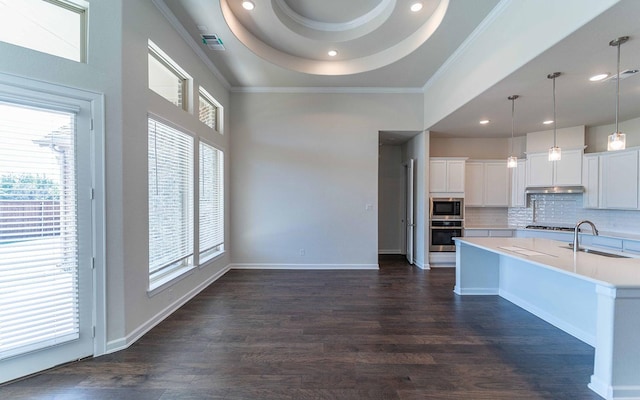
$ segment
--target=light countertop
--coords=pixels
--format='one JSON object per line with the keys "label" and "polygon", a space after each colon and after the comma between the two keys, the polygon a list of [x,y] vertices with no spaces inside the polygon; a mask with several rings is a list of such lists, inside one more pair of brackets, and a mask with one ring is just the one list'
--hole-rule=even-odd
{"label": "light countertop", "polygon": [[486,238],[455,238],[456,242],[461,242],[496,253],[524,260],[543,267],[556,269],[571,275],[576,275],[599,284],[612,287],[640,288],[640,258],[614,258],[582,252],[575,254],[572,249],[566,248],[567,243],[553,240],[538,238]]}

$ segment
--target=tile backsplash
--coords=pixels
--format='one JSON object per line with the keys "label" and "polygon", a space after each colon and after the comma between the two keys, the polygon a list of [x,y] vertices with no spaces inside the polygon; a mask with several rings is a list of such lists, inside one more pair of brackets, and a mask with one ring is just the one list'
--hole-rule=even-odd
{"label": "tile backsplash", "polygon": [[583,203],[582,194],[533,194],[529,196],[526,208],[509,208],[507,219],[510,226],[523,227],[530,224],[541,225],[566,226],[574,226],[578,220],[587,219],[593,221],[599,229],[604,232],[627,233],[640,234],[640,211],[583,209]]}
{"label": "tile backsplash", "polygon": [[506,207],[500,208],[483,208],[467,207],[465,210],[465,226],[476,227],[503,226],[508,225],[508,216]]}

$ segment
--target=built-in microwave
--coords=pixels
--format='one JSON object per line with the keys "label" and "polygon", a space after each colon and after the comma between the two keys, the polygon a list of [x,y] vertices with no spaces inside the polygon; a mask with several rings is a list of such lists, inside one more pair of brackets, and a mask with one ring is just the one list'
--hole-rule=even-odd
{"label": "built-in microwave", "polygon": [[447,220],[451,219],[460,220],[464,219],[464,198],[432,198],[430,200],[430,220]]}

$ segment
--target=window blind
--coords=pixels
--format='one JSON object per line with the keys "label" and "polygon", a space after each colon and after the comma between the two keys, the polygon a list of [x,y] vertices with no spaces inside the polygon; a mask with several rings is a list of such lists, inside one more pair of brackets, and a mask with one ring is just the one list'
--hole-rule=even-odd
{"label": "window blind", "polygon": [[214,130],[217,130],[217,107],[202,93],[200,93],[199,98],[199,118],[201,122],[202,122]]}
{"label": "window blind", "polygon": [[202,261],[207,259],[217,252],[222,250],[222,246],[224,242],[224,208],[223,171],[223,152],[203,142],[200,142],[200,172],[199,229],[200,235],[199,239],[200,259]]}
{"label": "window blind", "polygon": [[152,281],[177,268],[189,265],[192,261],[194,242],[193,223],[193,158],[194,146],[192,137],[149,117],[148,124],[149,219],[149,273]]}
{"label": "window blind", "polygon": [[0,359],[62,343],[79,337],[77,218],[75,156],[75,114],[0,102],[0,204]]}

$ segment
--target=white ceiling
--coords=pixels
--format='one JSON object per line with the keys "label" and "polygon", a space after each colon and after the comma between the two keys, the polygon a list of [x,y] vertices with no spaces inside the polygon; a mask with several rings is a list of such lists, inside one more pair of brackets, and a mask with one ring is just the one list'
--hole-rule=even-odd
{"label": "white ceiling", "polygon": [[[154,0],[179,23],[179,28],[191,37],[215,67],[217,74],[233,90],[313,90],[317,91],[356,90],[367,92],[422,92],[425,84],[492,10],[500,0],[422,0],[424,7],[419,13],[409,12],[412,0],[253,0],[257,8],[250,12],[243,9],[240,0]],[[545,77],[556,70],[563,74],[556,79],[558,128],[579,125],[600,125],[614,122],[615,83],[590,83],[587,78],[598,72],[616,73],[616,48],[608,45],[610,40],[626,35],[632,38],[621,47],[621,69],[640,69],[640,0],[623,0],[526,65],[430,128],[435,135],[466,137],[505,137],[511,135],[511,102],[506,98],[513,94],[521,95],[515,104],[515,134],[551,129],[540,122],[552,117],[552,82]],[[620,81],[620,120],[640,117],[640,73]],[[200,33],[216,34],[223,40],[226,51],[211,50],[201,43]],[[401,136],[398,140],[411,136],[412,132],[388,132],[385,137]],[[339,55],[332,59],[326,54],[329,49],[336,49]],[[482,126],[477,123],[482,118],[491,119],[491,124]]]}

